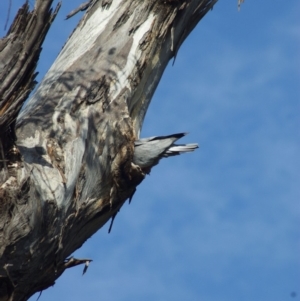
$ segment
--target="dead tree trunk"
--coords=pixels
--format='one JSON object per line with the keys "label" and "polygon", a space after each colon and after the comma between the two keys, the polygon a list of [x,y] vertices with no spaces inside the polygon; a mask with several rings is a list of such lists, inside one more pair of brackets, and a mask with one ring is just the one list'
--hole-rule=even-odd
{"label": "dead tree trunk", "polygon": [[[20,107],[33,85],[33,72],[38,54],[32,59],[26,51],[13,68],[8,81],[1,81],[1,106],[0,119],[2,148],[0,202],[0,300],[26,300],[36,292],[48,288],[68,268],[86,261],[67,258],[109,220],[114,217],[123,204],[134,193],[136,186],[146,177],[140,169],[132,163],[134,140],[138,138],[149,103],[166,66],[169,60],[175,57],[180,45],[199,21],[217,0],[139,1],[111,0],[91,1],[87,12],[67,42],[35,93],[17,119],[15,148],[14,143],[14,128],[11,127]],[[48,5],[45,9],[47,17],[44,26],[48,26],[53,18]],[[0,44],[0,58],[3,62],[3,49],[9,44],[6,39],[6,45]],[[27,18],[24,22],[24,33],[28,24],[35,18]],[[26,64],[32,66],[19,78]],[[39,44],[43,40],[41,32],[36,34],[40,37]],[[23,98],[15,98],[21,90]],[[26,86],[25,77],[31,73]]]}

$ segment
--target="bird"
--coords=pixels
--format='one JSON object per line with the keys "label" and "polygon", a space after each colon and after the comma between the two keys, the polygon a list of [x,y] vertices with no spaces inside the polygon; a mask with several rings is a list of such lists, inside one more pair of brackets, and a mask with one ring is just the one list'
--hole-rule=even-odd
{"label": "bird", "polygon": [[174,144],[176,141],[186,135],[188,133],[177,133],[172,135],[164,136],[155,136],[147,138],[143,138],[135,141],[134,144],[134,148],[133,163],[139,166],[144,173],[149,174],[151,170],[151,168],[159,163],[160,159],[172,156],[180,155],[182,153],[191,152],[198,148],[198,144],[195,143],[191,144]]}

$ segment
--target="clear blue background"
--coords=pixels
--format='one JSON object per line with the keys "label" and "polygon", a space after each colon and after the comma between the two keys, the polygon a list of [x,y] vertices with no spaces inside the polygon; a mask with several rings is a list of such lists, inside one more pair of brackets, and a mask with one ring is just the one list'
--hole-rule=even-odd
{"label": "clear blue background", "polygon": [[[167,68],[149,108],[141,136],[161,135],[185,131],[191,132],[182,142],[198,142],[201,146],[196,152],[162,161],[138,188],[131,205],[125,204],[115,221],[111,235],[107,234],[108,224],[90,239],[73,255],[79,258],[93,258],[92,262],[86,274],[82,276],[83,265],[66,271],[53,287],[43,292],[40,300],[97,300],[116,301],[149,300],[263,301],[299,300],[300,296],[300,155],[300,94],[299,83],[300,1],[246,0],[238,13],[237,2],[220,0],[201,22],[181,47],[174,65]],[[65,1],[46,40],[38,68],[40,80],[54,60],[82,13],[65,22],[64,17],[81,1]],[[9,0],[0,2],[0,30],[3,35]],[[11,20],[22,1],[13,1]],[[36,295],[30,300],[36,300]]]}

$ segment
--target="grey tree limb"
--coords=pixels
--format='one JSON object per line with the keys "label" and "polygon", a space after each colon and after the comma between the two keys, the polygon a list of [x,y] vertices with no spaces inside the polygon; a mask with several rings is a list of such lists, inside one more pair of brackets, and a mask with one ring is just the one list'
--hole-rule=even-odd
{"label": "grey tree limb", "polygon": [[[0,300],[26,300],[33,294],[54,284],[56,279],[68,268],[82,262],[67,258],[119,211],[126,200],[131,198],[136,188],[146,176],[140,168],[132,163],[134,147],[134,141],[138,139],[146,112],[158,83],[169,60],[175,56],[180,46],[199,21],[215,4],[216,0],[160,1],[121,0],[99,1],[90,6],[25,108],[18,117],[16,131],[18,156],[5,172],[0,190]],[[5,84],[2,90],[10,94],[10,84]],[[16,71],[9,82],[17,76]]]}
{"label": "grey tree limb", "polygon": [[[30,93],[34,88],[36,84],[35,78],[37,74],[35,71],[36,67],[42,47],[41,47],[49,28],[56,16],[60,7],[59,3],[53,12],[51,8],[52,0],[37,0],[34,11],[29,11],[29,5],[27,1],[19,10],[6,36],[0,40],[0,130],[0,167],[6,167],[6,162],[10,163],[10,158],[4,159],[5,155],[9,155],[14,145],[15,136],[14,129],[16,119],[21,108]],[[6,176],[0,171],[0,182]]]}

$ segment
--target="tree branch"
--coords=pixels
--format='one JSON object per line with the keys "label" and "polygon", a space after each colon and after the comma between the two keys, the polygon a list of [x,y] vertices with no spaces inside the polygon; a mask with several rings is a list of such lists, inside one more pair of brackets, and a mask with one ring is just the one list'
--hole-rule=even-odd
{"label": "tree branch", "polygon": [[[135,141],[139,136],[145,115],[153,94],[169,60],[175,56],[181,44],[198,22],[214,6],[215,0],[147,1],[132,1],[115,0],[111,1],[95,1],[89,8],[34,94],[17,119],[17,144],[20,154],[14,165],[10,167],[4,182],[0,189],[0,279],[5,284],[0,285],[0,295],[10,300],[25,300],[31,295],[52,285],[67,267],[66,259],[110,219],[114,217],[126,200],[131,197],[145,176],[141,169],[132,163]],[[13,72],[2,89],[8,95],[13,95],[9,84],[18,73]]]}
{"label": "tree branch", "polygon": [[[35,71],[41,50],[41,46],[49,29],[51,24],[56,16],[60,7],[59,3],[54,11],[50,8],[53,0],[37,0],[34,10],[30,13],[27,1],[18,12],[8,32],[6,37],[0,40],[0,127],[1,131],[0,138],[0,147],[5,155],[8,154],[15,141],[14,124],[20,110],[30,93],[34,88],[36,84],[35,79],[36,75]],[[4,181],[6,175],[0,175],[0,183]],[[5,157],[0,157],[3,163]],[[5,164],[0,162],[0,166]]]}

